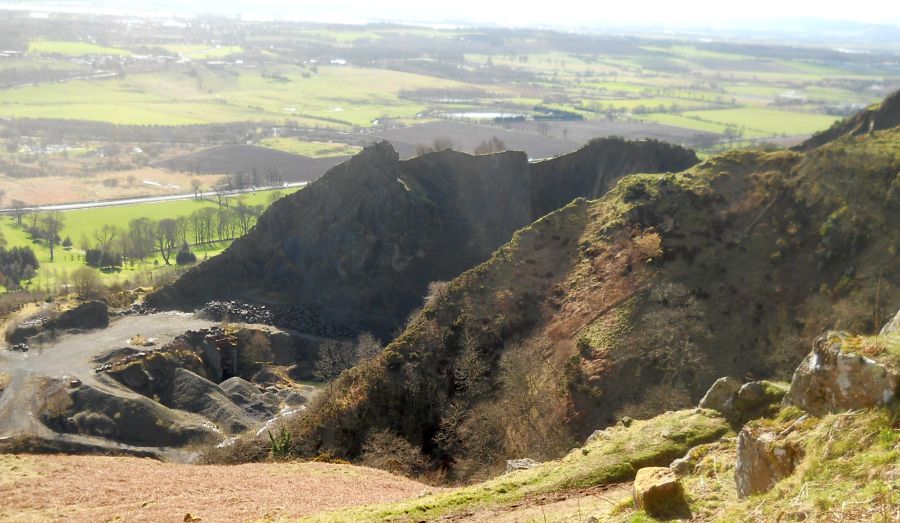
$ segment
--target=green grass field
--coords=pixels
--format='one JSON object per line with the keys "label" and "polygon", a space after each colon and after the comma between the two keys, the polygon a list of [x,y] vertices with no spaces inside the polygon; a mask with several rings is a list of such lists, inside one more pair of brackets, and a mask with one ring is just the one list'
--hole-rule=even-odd
{"label": "green grass field", "polygon": [[329,127],[346,128],[357,126],[368,127],[377,118],[412,118],[425,109],[425,105],[401,99],[398,95],[401,90],[431,87],[460,87],[466,84],[419,75],[378,69],[322,66],[318,73],[305,78],[298,67],[285,67],[281,73],[289,82],[266,78],[256,71],[244,72],[237,76],[218,71],[202,70],[195,76],[178,72],[131,75],[123,79],[67,82],[24,87],[0,91],[0,117],[19,117],[79,119],[126,124],[176,125],[238,121],[268,121],[281,122],[288,119]]}
{"label": "green grass field", "polygon": [[300,140],[296,138],[284,137],[267,138],[260,141],[258,145],[282,151],[314,158],[327,158],[353,155],[360,151],[360,147],[337,143],[329,143]]}
{"label": "green grass field", "polygon": [[[125,228],[132,219],[146,217],[156,220],[184,216],[204,207],[216,207],[215,203],[205,200],[198,201],[190,199],[174,201],[63,211],[65,222],[61,237],[70,237],[77,246],[83,236],[93,241],[95,232],[106,224]],[[0,217],[0,232],[6,240],[7,247],[30,246],[35,251],[41,266],[31,283],[42,288],[51,288],[61,280],[63,272],[69,273],[84,265],[83,252],[76,247],[68,251],[56,246],[54,262],[50,262],[50,253],[46,245],[33,243],[26,232],[20,228],[8,217]],[[120,272],[104,274],[103,279],[106,284],[133,278],[143,273],[161,270],[165,267],[161,257],[155,256],[133,266],[126,264]],[[240,196],[248,205],[267,205],[274,190],[264,190]],[[223,242],[206,246],[200,246],[193,249],[199,260],[219,254],[229,243]],[[297,188],[279,190],[284,195],[295,192]],[[23,221],[29,221],[27,215]],[[232,196],[230,201],[238,197]]]}
{"label": "green grass field", "polygon": [[101,55],[128,56],[132,54],[130,51],[83,42],[67,41],[33,40],[28,43],[28,54],[57,54],[69,56]]}
{"label": "green grass field", "polygon": [[789,135],[806,135],[827,128],[839,118],[833,116],[782,110],[759,108],[740,108],[738,109],[731,109],[700,111],[687,111],[682,114],[686,117],[697,117],[710,122],[725,125],[730,125],[766,135],[784,134]]}
{"label": "green grass field", "polygon": [[243,48],[239,46],[228,46],[199,44],[197,45],[164,45],[163,48],[171,52],[180,54],[191,59],[200,59],[223,58],[234,54],[238,54],[244,52]]}

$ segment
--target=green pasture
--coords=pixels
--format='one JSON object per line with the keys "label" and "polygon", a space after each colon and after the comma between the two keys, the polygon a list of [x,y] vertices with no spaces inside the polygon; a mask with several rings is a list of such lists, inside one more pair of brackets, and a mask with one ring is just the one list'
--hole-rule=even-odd
{"label": "green pasture", "polygon": [[430,87],[458,88],[467,84],[407,73],[377,69],[322,66],[317,73],[304,76],[299,68],[287,67],[279,72],[287,81],[264,77],[256,70],[233,75],[222,71],[202,70],[193,76],[185,72],[152,73],[131,75],[125,78],[47,84],[0,91],[0,117],[18,117],[80,119],[126,124],[175,125],[237,121],[283,121],[287,119],[333,127],[368,126],[377,118],[414,118],[426,106],[398,98],[400,90]]}
{"label": "green pasture", "polygon": [[258,145],[282,151],[314,158],[327,158],[353,155],[360,151],[360,147],[337,143],[330,143],[310,141],[305,141],[297,138],[289,137],[279,137],[275,138],[267,138],[260,141]]}
{"label": "green pasture", "polygon": [[724,125],[730,125],[766,135],[799,135],[810,134],[830,127],[837,117],[821,114],[815,114],[782,110],[759,108],[739,108],[731,109],[700,111],[687,111],[682,114],[687,118],[696,117],[711,122]]}
{"label": "green pasture", "polygon": [[[105,225],[113,225],[126,228],[131,220],[144,217],[156,220],[186,216],[199,209],[206,207],[217,207],[211,200],[184,200],[62,211],[65,222],[60,237],[71,237],[75,247],[68,251],[59,246],[55,247],[54,260],[51,264],[49,249],[44,243],[34,243],[23,229],[17,227],[11,217],[0,217],[0,229],[8,247],[29,246],[35,251],[41,266],[32,282],[45,288],[51,287],[64,272],[69,273],[83,265],[83,252],[77,248],[83,237],[87,237],[93,244],[96,232]],[[121,271],[103,275],[105,283],[130,279],[142,272],[159,270],[165,266],[161,257],[155,256],[134,265],[126,264]],[[228,198],[232,202],[239,197],[248,205],[267,205],[274,190],[263,190]],[[227,247],[227,242],[191,248],[200,259],[216,255]],[[295,192],[298,188],[278,189],[285,195]],[[25,216],[22,223],[28,223],[30,216]]]}
{"label": "green pasture", "polygon": [[35,40],[29,41],[27,53],[32,54],[56,54],[69,56],[100,55],[128,56],[132,53],[126,50],[93,44],[85,42],[69,41]]}
{"label": "green pasture", "polygon": [[180,54],[191,59],[202,59],[221,58],[235,54],[243,53],[244,49],[239,46],[228,46],[197,44],[190,45],[165,45],[161,47],[171,52]]}

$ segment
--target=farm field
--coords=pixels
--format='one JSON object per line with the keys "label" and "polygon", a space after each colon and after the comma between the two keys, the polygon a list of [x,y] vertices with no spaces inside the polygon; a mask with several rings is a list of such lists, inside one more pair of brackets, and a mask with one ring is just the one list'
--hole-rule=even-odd
{"label": "farm field", "polygon": [[129,56],[130,52],[126,50],[103,46],[87,42],[67,41],[37,40],[29,41],[28,50],[28,54],[55,54],[71,56],[96,55]]}
{"label": "farm field", "polygon": [[[200,208],[216,208],[217,204],[210,200],[192,200],[186,200],[63,211],[64,227],[60,234],[61,238],[70,237],[75,246],[68,251],[57,245],[55,251],[54,261],[50,262],[50,251],[44,243],[34,243],[26,232],[17,226],[11,217],[0,215],[0,232],[6,240],[7,248],[19,246],[30,246],[35,252],[41,265],[31,283],[30,288],[53,289],[61,283],[64,273],[69,274],[77,268],[84,266],[83,251],[78,248],[83,237],[92,242],[97,231],[107,224],[125,228],[132,219],[147,218],[156,220],[186,216]],[[125,262],[121,271],[103,274],[104,283],[110,284],[127,280],[140,276],[149,277],[155,272],[166,269],[163,259],[156,253],[139,263],[131,264]],[[275,193],[286,195],[299,189],[260,190],[246,195],[228,197],[230,202],[240,199],[248,206],[269,205]],[[199,260],[214,256],[226,248],[230,242],[217,242],[212,244],[192,247]],[[22,223],[27,223],[31,216],[26,215]]]}
{"label": "farm field", "polygon": [[313,158],[330,158],[335,157],[350,156],[359,152],[361,148],[338,143],[327,143],[302,140],[297,138],[279,137],[262,139],[258,145],[281,151],[305,156]]}
{"label": "farm field", "polygon": [[[7,207],[14,198],[31,205],[45,205],[148,196],[168,195],[189,192],[192,181],[196,180],[205,188],[212,187],[222,179],[222,175],[212,174],[197,174],[148,167],[123,171],[98,172],[89,177],[76,177],[63,175],[29,178],[15,178],[0,174],[0,184],[5,192],[2,207]],[[114,186],[109,180],[115,180]]]}

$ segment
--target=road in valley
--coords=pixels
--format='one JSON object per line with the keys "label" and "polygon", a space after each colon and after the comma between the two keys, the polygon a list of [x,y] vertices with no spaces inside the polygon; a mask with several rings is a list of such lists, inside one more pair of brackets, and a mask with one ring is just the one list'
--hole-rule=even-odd
{"label": "road in valley", "polygon": [[[209,191],[196,194],[190,193],[160,196],[153,196],[111,200],[107,200],[38,206],[25,208],[24,212],[36,212],[59,211],[83,209],[140,204],[165,202],[192,199],[197,197],[204,198],[218,197],[219,193]],[[221,196],[230,196],[249,193],[264,190],[284,189],[304,186],[309,182],[293,182],[275,186],[259,187],[222,192]],[[11,214],[14,209],[0,209],[0,214]]]}

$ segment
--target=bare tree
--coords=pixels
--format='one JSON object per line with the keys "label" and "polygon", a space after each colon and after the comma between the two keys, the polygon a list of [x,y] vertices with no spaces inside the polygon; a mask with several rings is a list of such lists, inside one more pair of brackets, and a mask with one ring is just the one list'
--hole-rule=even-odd
{"label": "bare tree", "polygon": [[157,222],[156,238],[157,248],[166,265],[170,265],[170,259],[173,252],[175,251],[177,243],[177,222],[173,219],[164,219]]}
{"label": "bare tree", "polygon": [[12,210],[12,215],[16,221],[17,225],[22,226],[22,220],[26,212],[27,206],[26,202],[16,199],[11,200]]}
{"label": "bare tree", "polygon": [[473,150],[476,155],[489,154],[507,150],[506,144],[501,140],[495,136],[492,136],[492,138],[484,141]]}
{"label": "bare tree", "polygon": [[197,179],[192,179],[190,183],[191,183],[191,187],[194,194],[194,199],[199,200],[200,198],[200,194],[202,190],[202,186],[201,182]]}
{"label": "bare tree", "polygon": [[54,249],[60,238],[59,234],[63,227],[64,223],[64,217],[62,213],[58,211],[54,211],[41,215],[39,222],[39,227],[41,234],[47,242],[50,254],[50,261],[54,262]]}
{"label": "bare tree", "polygon": [[380,342],[369,332],[365,332],[356,337],[355,358],[358,364],[359,363],[372,360],[382,352],[383,348]]}
{"label": "bare tree", "polygon": [[313,374],[317,379],[328,382],[333,380],[339,376],[343,371],[352,367],[355,362],[353,345],[335,341],[327,341],[319,345],[318,350],[319,354],[315,366]]}
{"label": "bare tree", "polygon": [[80,267],[72,272],[71,277],[72,284],[76,292],[83,297],[94,297],[100,294],[102,290],[102,286],[99,272],[93,268],[87,267]]}

